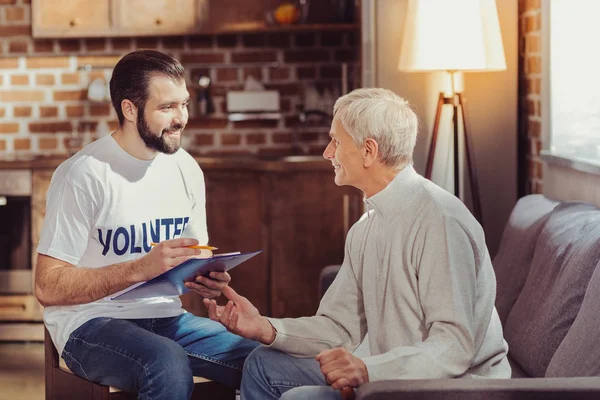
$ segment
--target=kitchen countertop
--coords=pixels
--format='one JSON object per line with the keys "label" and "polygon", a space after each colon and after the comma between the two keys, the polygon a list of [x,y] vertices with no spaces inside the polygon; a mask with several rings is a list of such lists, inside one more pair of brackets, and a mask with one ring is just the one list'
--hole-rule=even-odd
{"label": "kitchen countertop", "polygon": [[[200,165],[202,169],[209,170],[234,170],[275,171],[298,170],[317,170],[332,169],[330,162],[326,160],[321,156],[305,155],[273,156],[234,155],[236,156],[198,156],[194,157]],[[0,158],[0,169],[28,169],[32,170],[43,169],[54,169],[68,158],[64,156],[22,156],[13,158]]]}

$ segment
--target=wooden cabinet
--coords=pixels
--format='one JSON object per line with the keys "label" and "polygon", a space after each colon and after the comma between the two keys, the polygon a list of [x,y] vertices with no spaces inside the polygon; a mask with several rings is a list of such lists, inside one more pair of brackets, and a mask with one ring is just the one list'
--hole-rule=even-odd
{"label": "wooden cabinet", "polygon": [[[267,25],[267,14],[281,4],[281,0],[93,0],[32,0],[32,27],[33,37],[39,38],[48,37],[103,37],[154,36],[251,32],[275,30],[308,30],[317,29],[324,30],[356,27],[353,19],[340,19],[338,7],[332,2],[321,0],[311,2],[308,10],[306,23],[283,26]],[[347,9],[352,8],[351,0],[347,0]],[[354,8],[359,9],[359,4],[357,0]]]}
{"label": "wooden cabinet", "polygon": [[200,28],[202,16],[206,16],[205,1],[189,0],[149,1],[145,0],[118,0],[114,2],[116,7],[115,14],[115,29],[120,35],[127,36],[160,35],[172,35],[196,32]]}
{"label": "wooden cabinet", "polygon": [[180,35],[193,33],[199,31],[202,23],[202,19],[207,17],[208,0],[97,0],[93,1],[85,0],[32,0],[32,27],[33,37],[99,37],[165,35]]}
{"label": "wooden cabinet", "polygon": [[85,0],[32,0],[32,27],[33,37],[72,37],[95,36],[103,36],[112,29],[111,12],[111,2],[108,0],[97,0],[93,1]]}
{"label": "wooden cabinet", "polygon": [[[200,160],[206,178],[208,226],[210,242],[224,252],[264,250],[262,254],[232,270],[232,286],[236,291],[249,299],[263,314],[275,317],[293,317],[313,315],[318,307],[318,280],[320,271],[327,265],[341,263],[343,259],[345,236],[349,227],[361,216],[363,207],[362,196],[355,188],[337,187],[334,182],[334,175],[330,162],[313,160],[303,163],[290,163],[279,161],[249,164],[246,169],[241,165],[213,165],[210,161],[206,165]],[[186,309],[198,315],[207,315],[198,296],[191,294],[184,296],[183,302]]]}

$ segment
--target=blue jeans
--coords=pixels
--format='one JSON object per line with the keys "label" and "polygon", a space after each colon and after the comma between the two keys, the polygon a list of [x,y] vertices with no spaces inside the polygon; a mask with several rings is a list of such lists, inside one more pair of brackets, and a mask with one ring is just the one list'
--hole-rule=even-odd
{"label": "blue jeans", "polygon": [[235,388],[239,387],[244,359],[259,344],[230,333],[220,324],[205,318],[196,317],[188,312],[176,317],[149,319],[130,319],[97,318],[87,322],[73,332],[67,342],[62,357],[73,373],[91,381],[116,387],[125,391],[138,393],[139,399],[189,399],[193,390],[193,375],[202,376]]}
{"label": "blue jeans", "polygon": [[332,389],[327,383],[324,376],[321,372],[319,363],[313,358],[299,358],[262,346],[255,349],[248,357],[245,363],[241,387],[241,400],[267,400],[272,399],[297,400],[320,399],[334,400],[341,399],[340,392]]}

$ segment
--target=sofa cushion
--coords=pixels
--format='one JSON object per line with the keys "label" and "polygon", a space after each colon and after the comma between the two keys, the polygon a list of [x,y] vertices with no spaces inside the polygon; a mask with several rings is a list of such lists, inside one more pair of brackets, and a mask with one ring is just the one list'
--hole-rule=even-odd
{"label": "sofa cushion", "polygon": [[580,309],[574,322],[553,356],[546,371],[546,376],[555,377],[600,376],[600,347],[597,339],[600,335],[600,313],[597,308],[600,303],[600,268],[597,266],[590,280]]}
{"label": "sofa cushion", "polygon": [[496,308],[503,326],[509,313],[517,299],[525,283],[533,257],[535,246],[540,233],[551,212],[558,203],[550,200],[541,195],[530,195],[520,199],[515,206],[512,211],[503,233],[498,252],[493,261],[494,269],[497,281]]}
{"label": "sofa cushion", "polygon": [[600,258],[600,211],[593,205],[582,203],[562,203],[555,208],[543,227],[536,245],[531,267],[522,291],[509,314],[504,329],[505,337],[509,345],[509,352],[514,361],[518,363],[526,374],[533,377],[543,377],[554,353],[567,333],[579,311],[589,280]]}

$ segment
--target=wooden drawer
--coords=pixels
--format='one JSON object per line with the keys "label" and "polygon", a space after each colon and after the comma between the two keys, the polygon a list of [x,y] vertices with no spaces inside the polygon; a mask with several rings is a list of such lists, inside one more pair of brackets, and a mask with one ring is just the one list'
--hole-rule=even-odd
{"label": "wooden drawer", "polygon": [[37,301],[33,295],[4,295],[0,297],[0,321],[18,321],[33,320],[36,316],[36,303]]}

